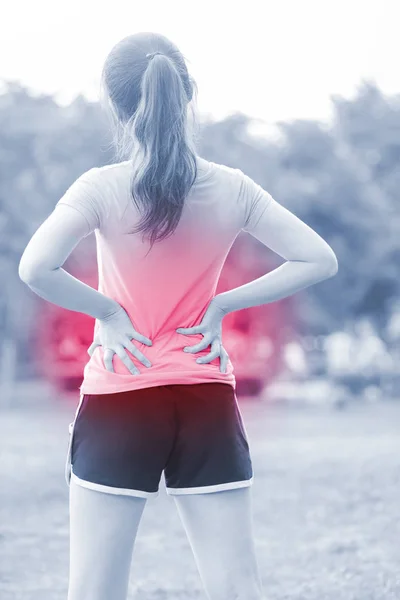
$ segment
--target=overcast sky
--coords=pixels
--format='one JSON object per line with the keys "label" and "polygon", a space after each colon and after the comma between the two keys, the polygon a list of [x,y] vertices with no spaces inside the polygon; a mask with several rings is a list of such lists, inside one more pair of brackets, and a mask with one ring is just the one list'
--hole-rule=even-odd
{"label": "overcast sky", "polygon": [[189,60],[189,69],[199,85],[198,105],[201,112],[220,118],[238,110],[269,123],[279,120],[298,117],[328,119],[330,114],[330,93],[338,93],[350,98],[363,78],[374,79],[384,92],[400,93],[400,77],[398,65],[399,43],[400,0],[247,0],[243,2],[236,0],[175,0],[135,2],[124,0],[69,0],[65,3],[54,0],[17,1],[4,3],[0,22],[0,78],[17,79],[36,90],[54,93],[60,103],[67,103],[80,92],[92,99],[98,98],[100,72],[105,57],[115,43],[125,36],[138,31],[153,31],[162,33],[174,41]]}

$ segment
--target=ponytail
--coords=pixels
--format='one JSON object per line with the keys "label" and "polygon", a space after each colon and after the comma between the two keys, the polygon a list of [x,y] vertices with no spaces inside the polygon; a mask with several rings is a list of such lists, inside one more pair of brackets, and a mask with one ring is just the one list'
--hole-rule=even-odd
{"label": "ponytail", "polygon": [[141,87],[141,98],[132,122],[132,131],[137,143],[137,150],[133,159],[132,196],[136,206],[144,211],[143,217],[132,233],[143,231],[149,233],[151,246],[156,242],[172,235],[181,217],[185,199],[194,183],[197,175],[197,166],[195,152],[188,139],[187,116],[188,97],[183,85],[182,80],[173,63],[166,55],[158,54],[151,59],[143,76]]}
{"label": "ponytail", "polygon": [[186,199],[197,177],[197,168],[194,132],[188,118],[188,107],[196,88],[195,83],[188,73],[183,56],[173,43],[160,34],[135,34],[126,38],[116,45],[109,55],[104,66],[103,75],[111,105],[114,122],[117,126],[116,145],[118,158],[128,156],[132,163],[131,195],[134,203],[141,213],[141,219],[131,233],[143,232],[148,235],[151,245],[172,235],[178,225]]}

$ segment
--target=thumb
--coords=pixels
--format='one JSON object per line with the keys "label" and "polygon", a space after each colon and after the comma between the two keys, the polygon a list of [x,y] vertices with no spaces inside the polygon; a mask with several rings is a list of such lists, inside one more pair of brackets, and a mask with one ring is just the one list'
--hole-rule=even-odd
{"label": "thumb", "polygon": [[90,355],[88,356],[92,356],[93,353],[97,346],[98,346],[102,345],[96,341],[94,341],[88,349],[87,352]]}

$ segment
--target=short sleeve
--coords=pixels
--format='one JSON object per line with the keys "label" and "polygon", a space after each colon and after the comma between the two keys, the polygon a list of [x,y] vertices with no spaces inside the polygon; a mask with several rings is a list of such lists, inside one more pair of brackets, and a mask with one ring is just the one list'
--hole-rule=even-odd
{"label": "short sleeve", "polygon": [[101,187],[99,184],[99,168],[95,167],[85,172],[73,182],[55,206],[62,205],[67,205],[79,211],[85,218],[88,224],[88,235],[96,229],[100,229],[104,214],[104,201]]}
{"label": "short sleeve", "polygon": [[240,192],[241,206],[243,210],[243,223],[242,230],[251,233],[258,223],[267,208],[273,201],[273,197],[252,179],[239,170],[242,179],[241,184]]}

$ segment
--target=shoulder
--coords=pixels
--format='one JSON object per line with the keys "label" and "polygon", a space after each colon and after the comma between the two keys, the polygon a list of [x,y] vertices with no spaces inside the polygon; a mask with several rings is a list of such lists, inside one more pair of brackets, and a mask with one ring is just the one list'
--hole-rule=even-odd
{"label": "shoulder", "polygon": [[235,194],[239,208],[242,212],[242,229],[249,232],[253,231],[266,209],[273,201],[271,194],[251,177],[243,172],[240,168],[234,168],[223,165],[219,165],[222,171],[234,184]]}
{"label": "shoulder", "polygon": [[126,161],[108,164],[107,164],[97,168],[103,175],[104,176],[109,176],[116,175],[120,173],[125,171],[129,166],[131,163],[130,159]]}
{"label": "shoulder", "polygon": [[214,163],[218,170],[221,179],[231,182],[237,191],[239,199],[246,204],[249,202],[252,203],[256,197],[265,191],[255,180],[245,173],[239,168],[230,167],[226,165]]}
{"label": "shoulder", "polygon": [[258,184],[249,176],[244,173],[240,168],[230,167],[224,164],[220,164],[214,163],[220,176],[220,178],[226,182],[229,182],[236,187],[240,196],[247,191],[249,191],[252,193],[257,190],[258,192]]}
{"label": "shoulder", "polygon": [[242,184],[243,178],[243,174],[241,170],[237,168],[231,167],[224,164],[212,162],[214,178],[213,176],[209,181],[213,181],[227,189],[230,193],[234,192],[238,197]]}
{"label": "shoulder", "polygon": [[117,197],[124,191],[129,180],[127,176],[127,171],[128,160],[124,163],[118,163],[92,167],[87,170],[76,180],[75,185],[92,196],[103,212],[107,212],[114,193]]}
{"label": "shoulder", "polygon": [[218,173],[222,176],[227,178],[234,179],[240,177],[240,174],[244,175],[243,174],[241,170],[237,168],[231,167],[224,164],[213,162],[215,163],[212,163]]}
{"label": "shoulder", "polygon": [[127,168],[130,161],[126,161],[124,162],[116,163],[99,166],[94,166],[85,171],[79,178],[79,179],[89,183],[89,182],[95,185],[99,183],[104,183],[112,180],[116,178],[127,171]]}

